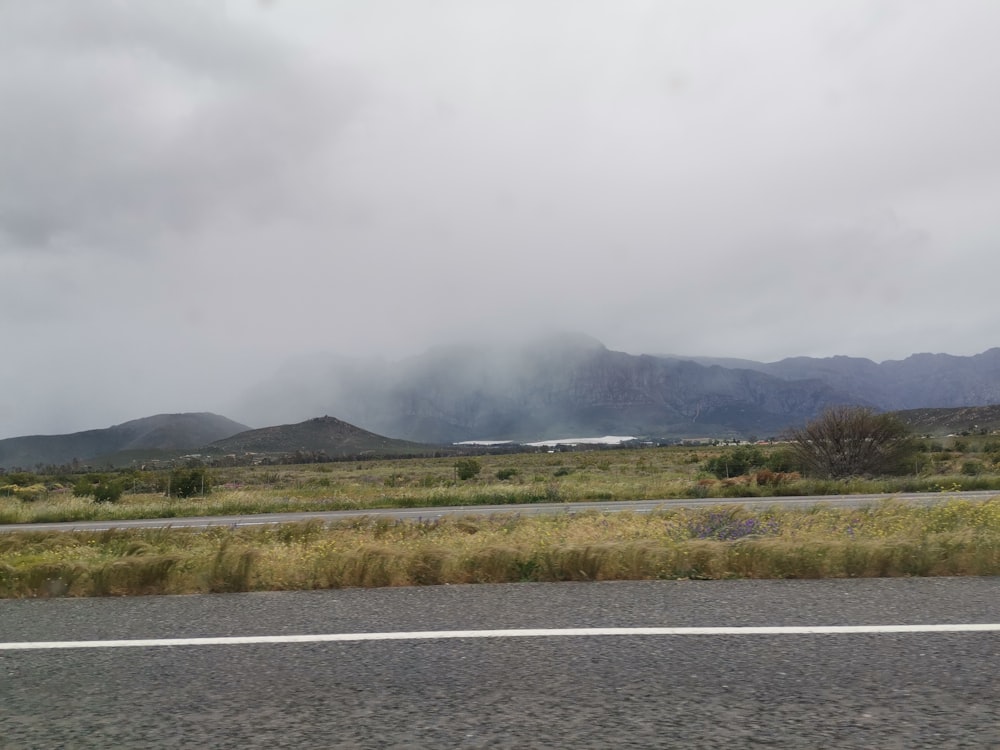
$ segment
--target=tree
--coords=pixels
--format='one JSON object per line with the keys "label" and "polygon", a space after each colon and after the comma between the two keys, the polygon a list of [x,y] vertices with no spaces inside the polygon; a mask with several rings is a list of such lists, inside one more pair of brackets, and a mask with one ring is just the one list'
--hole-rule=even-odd
{"label": "tree", "polygon": [[899,473],[907,471],[908,460],[917,448],[908,428],[899,418],[889,414],[880,414],[869,408],[856,406],[844,406],[827,409],[820,417],[800,428],[792,430],[789,436],[791,443],[790,452],[805,474],[830,478]]}

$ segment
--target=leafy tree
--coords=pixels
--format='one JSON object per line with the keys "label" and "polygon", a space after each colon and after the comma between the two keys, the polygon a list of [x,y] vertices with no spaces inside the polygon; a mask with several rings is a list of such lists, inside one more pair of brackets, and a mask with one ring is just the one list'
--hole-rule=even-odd
{"label": "leafy tree", "polygon": [[481,470],[481,464],[476,458],[464,458],[456,461],[455,466],[456,476],[463,481],[471,479],[478,475]]}
{"label": "leafy tree", "polygon": [[820,477],[835,478],[884,474],[905,473],[912,465],[910,459],[917,447],[906,424],[893,415],[876,413],[873,409],[856,406],[830,408],[816,419],[802,427],[792,430],[789,436],[791,443],[790,451],[805,473]]}

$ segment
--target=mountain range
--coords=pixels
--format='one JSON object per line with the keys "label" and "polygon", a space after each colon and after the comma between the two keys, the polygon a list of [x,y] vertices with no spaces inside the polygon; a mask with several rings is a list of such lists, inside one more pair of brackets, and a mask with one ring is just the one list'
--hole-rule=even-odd
{"label": "mountain range", "polygon": [[213,460],[228,455],[258,454],[304,461],[344,458],[374,458],[436,455],[442,453],[443,447],[391,439],[362,429],[329,416],[310,419],[301,423],[254,429],[212,413],[160,414],[111,427],[63,435],[17,437],[0,440],[0,469],[31,469],[40,466],[125,466],[198,457]]}
{"label": "mountain range", "polygon": [[1000,404],[1000,347],[968,357],[918,353],[902,360],[881,362],[843,356],[824,358],[795,357],[775,362],[666,355],[636,355],[610,350],[593,338],[565,334],[516,347],[480,346],[443,347],[397,362],[335,358],[296,361],[248,393],[238,411],[252,422],[282,426],[252,430],[246,425],[211,413],[156,415],[108,428],[65,435],[31,436],[0,440],[0,467],[98,462],[173,453],[317,452],[330,456],[426,454],[442,444],[474,440],[530,441],[603,435],[630,435],[653,438],[777,436],[790,426],[802,424],[833,405],[858,404],[884,411],[898,411],[920,432],[943,432],[993,424],[1000,415],[990,411],[962,409]]}
{"label": "mountain range", "polygon": [[397,362],[335,358],[294,363],[254,390],[245,405],[263,421],[278,422],[283,414],[309,415],[328,413],[369,430],[407,440],[438,443],[482,439],[538,440],[576,435],[624,435],[672,437],[773,435],[812,418],[831,405],[858,404],[885,411],[920,408],[974,406],[1000,403],[1000,347],[969,357],[940,354],[915,354],[903,360],[881,362],[843,356],[824,358],[796,357],[770,363],[673,355],[635,355],[609,350],[599,342],[583,335],[563,335],[516,347],[468,346],[440,348]]}

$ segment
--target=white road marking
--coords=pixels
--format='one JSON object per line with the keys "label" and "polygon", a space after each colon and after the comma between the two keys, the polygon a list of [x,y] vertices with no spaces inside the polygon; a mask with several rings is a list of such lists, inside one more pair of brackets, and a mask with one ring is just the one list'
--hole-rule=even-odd
{"label": "white road marking", "polygon": [[888,634],[1000,632],[1000,623],[986,624],[970,624],[858,625],[836,626],[687,627],[649,627],[475,630],[289,635],[80,641],[19,642],[0,643],[0,651],[71,649],[140,648],[175,646],[204,646],[412,640],[557,637],[624,636],[700,636]]}

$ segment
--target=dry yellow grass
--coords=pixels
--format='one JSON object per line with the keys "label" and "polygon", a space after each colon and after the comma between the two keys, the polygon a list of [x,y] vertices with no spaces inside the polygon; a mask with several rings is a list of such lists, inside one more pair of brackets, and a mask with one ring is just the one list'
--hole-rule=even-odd
{"label": "dry yellow grass", "polygon": [[734,507],[647,514],[592,514],[526,518],[510,515],[419,523],[369,519],[327,527],[317,522],[250,529],[161,530],[55,533],[17,533],[0,536],[0,595],[10,597],[70,595],[75,596],[418,585],[448,583],[679,578],[753,578],[924,575],[991,575],[1000,573],[1000,499],[979,502],[953,500],[922,508],[890,502],[859,510],[820,507],[809,510],[748,511]]}

